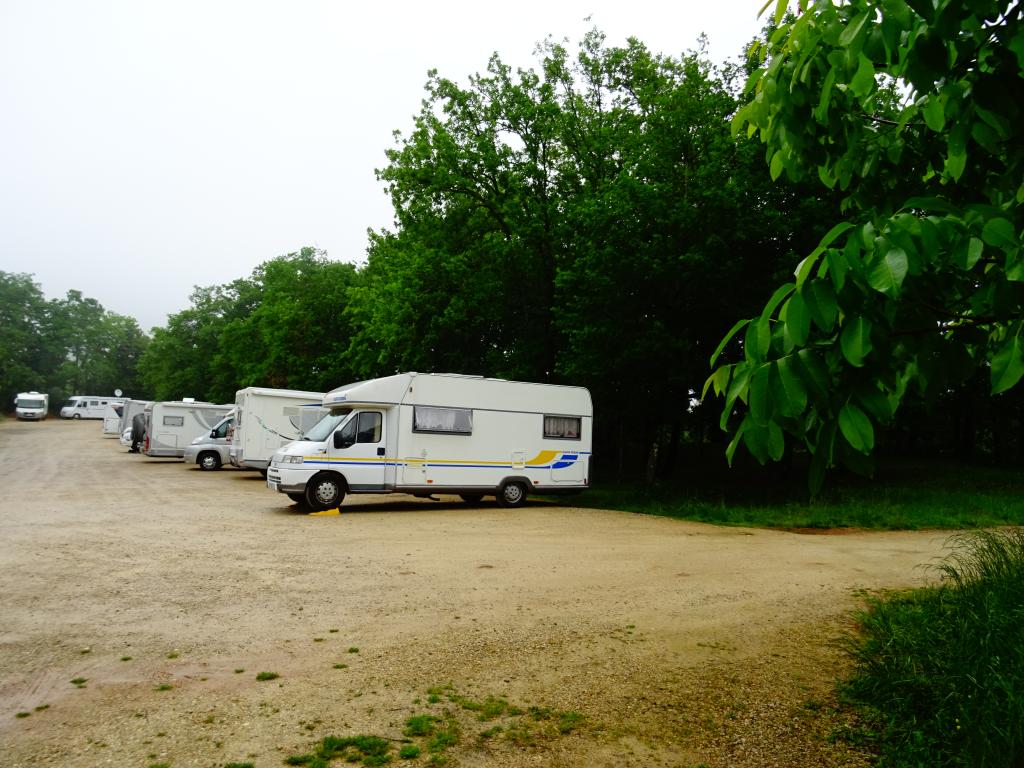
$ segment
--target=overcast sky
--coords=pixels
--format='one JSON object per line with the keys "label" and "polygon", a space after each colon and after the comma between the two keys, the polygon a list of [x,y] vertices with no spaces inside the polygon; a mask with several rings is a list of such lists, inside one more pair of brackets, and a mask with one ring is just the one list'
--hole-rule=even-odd
{"label": "overcast sky", "polygon": [[733,59],[761,26],[756,14],[764,0],[632,0],[524,0],[511,4],[454,1],[344,3],[338,0],[216,2],[185,0],[0,0],[0,271],[32,273],[49,299],[77,288],[112,312],[133,316],[146,331],[188,306],[192,286],[221,284],[248,275],[260,262],[311,245],[325,249],[332,259],[364,263],[368,230],[392,226],[391,204],[375,176],[396,129],[408,134],[418,111],[429,68],[464,84],[468,74],[484,71],[492,51],[514,66],[535,67],[534,46],[548,36],[570,40],[570,50],[595,25],[614,46],[635,35],[653,51],[676,56],[695,47],[700,32],[708,34],[712,60]]}

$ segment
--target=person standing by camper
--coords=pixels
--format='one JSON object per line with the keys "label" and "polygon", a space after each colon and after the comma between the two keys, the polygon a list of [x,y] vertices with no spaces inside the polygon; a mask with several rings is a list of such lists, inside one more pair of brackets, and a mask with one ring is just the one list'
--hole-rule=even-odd
{"label": "person standing by camper", "polygon": [[132,418],[131,445],[128,452],[135,453],[140,453],[145,436],[146,424],[145,413],[139,413]]}

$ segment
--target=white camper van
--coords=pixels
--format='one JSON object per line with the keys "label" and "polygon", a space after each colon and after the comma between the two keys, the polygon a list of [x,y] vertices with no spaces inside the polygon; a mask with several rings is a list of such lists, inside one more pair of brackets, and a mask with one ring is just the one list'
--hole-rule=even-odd
{"label": "white camper van", "polygon": [[60,414],[61,418],[76,419],[104,419],[108,405],[112,403],[122,403],[125,398],[117,397],[93,396],[72,396],[61,409]]}
{"label": "white camper van", "polygon": [[554,494],[588,487],[592,428],[592,404],[588,390],[578,387],[547,385],[447,374],[406,373],[339,387],[324,395],[323,404],[331,412],[299,441],[287,445],[274,456],[267,477],[268,486],[317,511],[338,507],[346,493],[404,492],[422,496],[442,492],[457,494],[470,503],[493,493],[501,506],[519,507],[530,493]]}
{"label": "white camper van", "polygon": [[20,420],[45,420],[48,412],[48,405],[49,403],[48,394],[32,391],[27,393],[19,393],[15,399],[16,411],[16,418]]}
{"label": "white camper van", "polygon": [[142,452],[151,457],[183,457],[185,449],[198,434],[207,433],[231,410],[232,405],[222,405],[185,400],[178,401],[154,402],[146,406],[146,434]]}
{"label": "white camper van", "polygon": [[243,469],[256,469],[265,472],[274,453],[284,445],[300,438],[307,431],[320,421],[327,411],[323,407],[324,393],[292,390],[249,387],[237,391],[235,404],[236,414],[229,450],[232,464]]}
{"label": "white camper van", "polygon": [[236,409],[232,408],[225,417],[210,430],[193,439],[191,443],[184,450],[183,459],[186,464],[196,464],[201,470],[210,471],[219,469],[226,463],[230,462],[231,431],[235,420]]}
{"label": "white camper van", "polygon": [[123,402],[111,402],[105,407],[103,419],[102,432],[103,436],[119,436],[122,431],[121,426],[125,403]]}

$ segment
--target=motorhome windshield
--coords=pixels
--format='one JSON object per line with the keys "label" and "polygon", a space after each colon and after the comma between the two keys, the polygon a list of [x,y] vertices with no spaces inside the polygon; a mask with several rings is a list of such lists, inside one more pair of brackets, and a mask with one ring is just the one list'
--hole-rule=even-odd
{"label": "motorhome windshield", "polygon": [[17,406],[23,408],[33,408],[40,409],[44,407],[44,402],[40,399],[32,399],[22,398],[17,401]]}
{"label": "motorhome windshield", "polygon": [[348,416],[352,409],[345,409],[338,411],[333,411],[327,415],[305,434],[304,440],[316,442],[325,442],[334,431]]}
{"label": "motorhome windshield", "polygon": [[64,403],[64,407],[76,407],[79,401],[76,399],[72,399],[70,400],[69,400]]}

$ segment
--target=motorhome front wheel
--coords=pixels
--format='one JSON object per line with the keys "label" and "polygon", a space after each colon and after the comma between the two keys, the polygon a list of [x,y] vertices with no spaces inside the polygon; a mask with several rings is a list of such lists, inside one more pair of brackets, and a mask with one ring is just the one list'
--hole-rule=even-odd
{"label": "motorhome front wheel", "polygon": [[201,469],[205,471],[211,471],[219,469],[221,465],[221,461],[219,457],[216,453],[207,451],[209,452],[203,452],[198,458],[198,464]]}
{"label": "motorhome front wheel", "polygon": [[306,501],[308,506],[315,511],[323,511],[339,507],[344,497],[344,490],[341,479],[336,476],[324,473],[313,477],[306,486]]}

